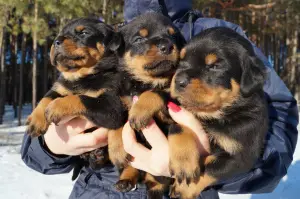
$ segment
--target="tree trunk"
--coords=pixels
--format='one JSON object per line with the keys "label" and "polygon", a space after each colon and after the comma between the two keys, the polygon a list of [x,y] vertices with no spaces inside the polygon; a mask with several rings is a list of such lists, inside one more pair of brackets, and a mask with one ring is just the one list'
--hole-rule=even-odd
{"label": "tree trunk", "polygon": [[108,11],[107,13],[108,8],[109,0],[103,0],[102,14],[105,22],[108,22]]}
{"label": "tree trunk", "polygon": [[4,123],[3,122],[3,117],[5,109],[6,93],[6,78],[7,80],[6,73],[6,64],[5,60],[7,39],[6,38],[7,32],[6,27],[3,27],[2,38],[1,46],[2,44],[1,53],[1,79],[0,96],[0,124]]}
{"label": "tree trunk", "polygon": [[11,75],[12,79],[11,84],[12,91],[11,92],[11,96],[14,112],[14,118],[17,118],[17,80],[18,74],[17,59],[18,43],[17,36],[13,35],[11,35],[11,42],[12,42],[11,46],[12,50],[11,57],[11,63],[12,71]]}
{"label": "tree trunk", "polygon": [[44,61],[43,74],[43,95],[45,95],[48,90],[48,38],[46,38],[46,42],[44,44],[43,61]]}
{"label": "tree trunk", "polygon": [[[32,108],[33,110],[36,106],[37,100],[37,39],[38,41],[37,34],[37,26],[35,26],[33,32],[33,60],[32,77]],[[34,9],[34,24],[37,24],[38,20],[38,4],[37,0],[35,0]]]}
{"label": "tree trunk", "polygon": [[22,118],[22,114],[23,96],[23,90],[24,79],[23,81],[24,73],[25,58],[26,54],[26,36],[23,32],[21,47],[21,57],[20,70],[20,74],[19,91],[18,108],[18,125],[21,126],[22,124],[21,120]]}

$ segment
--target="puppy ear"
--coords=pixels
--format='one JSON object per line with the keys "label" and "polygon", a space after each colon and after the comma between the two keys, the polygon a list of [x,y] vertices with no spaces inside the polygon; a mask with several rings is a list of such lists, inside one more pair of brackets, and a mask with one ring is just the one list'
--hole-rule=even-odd
{"label": "puppy ear", "polygon": [[180,32],[176,32],[175,37],[176,43],[179,50],[180,50],[186,45],[186,41],[182,34]]}
{"label": "puppy ear", "polygon": [[112,38],[107,47],[108,47],[108,49],[114,52],[118,52],[119,53],[124,47],[124,42],[122,34],[119,32],[115,32],[112,37]]}
{"label": "puppy ear", "polygon": [[260,89],[262,89],[265,79],[266,75],[265,71],[265,67],[262,61],[256,57],[247,55],[244,58],[242,69],[242,75],[240,85],[241,94],[245,97],[249,97],[250,96],[256,91]]}

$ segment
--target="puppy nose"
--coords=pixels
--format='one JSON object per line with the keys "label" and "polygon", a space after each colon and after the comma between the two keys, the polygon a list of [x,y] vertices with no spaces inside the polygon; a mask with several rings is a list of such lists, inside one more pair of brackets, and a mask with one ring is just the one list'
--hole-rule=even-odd
{"label": "puppy nose", "polygon": [[190,81],[189,76],[185,73],[181,73],[177,75],[175,81],[176,87],[179,88],[183,89],[184,88],[188,85]]}
{"label": "puppy nose", "polygon": [[158,46],[161,53],[166,54],[170,54],[172,52],[173,48],[174,48],[172,43],[168,42],[164,42],[164,43],[159,44],[159,46]]}
{"label": "puppy nose", "polygon": [[61,36],[59,36],[59,38],[58,36],[54,42],[55,47],[59,47],[63,42],[65,38]]}

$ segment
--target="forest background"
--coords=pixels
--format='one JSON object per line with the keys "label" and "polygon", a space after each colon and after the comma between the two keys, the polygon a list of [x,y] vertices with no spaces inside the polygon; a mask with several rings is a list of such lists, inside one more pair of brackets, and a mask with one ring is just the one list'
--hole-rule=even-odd
{"label": "forest background", "polygon": [[[19,125],[21,125],[22,107],[25,104],[31,104],[33,109],[38,102],[49,89],[59,75],[55,67],[51,66],[49,59],[49,53],[51,45],[56,35],[59,31],[70,19],[87,16],[95,17],[109,24],[115,24],[123,21],[123,12],[124,0],[118,0],[6,0],[0,0],[0,88],[0,124],[2,124],[5,111],[5,105],[10,105],[13,107],[14,117],[19,119]],[[277,73],[281,77],[297,100],[300,101],[300,0],[193,0],[193,9],[201,11],[204,17],[210,17],[222,19],[232,22],[241,26],[247,35],[264,53]]]}

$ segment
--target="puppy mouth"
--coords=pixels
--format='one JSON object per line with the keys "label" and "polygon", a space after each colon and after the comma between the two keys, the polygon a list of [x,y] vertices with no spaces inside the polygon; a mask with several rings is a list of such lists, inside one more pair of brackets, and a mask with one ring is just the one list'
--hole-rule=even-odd
{"label": "puppy mouth", "polygon": [[144,70],[151,74],[153,76],[170,76],[174,75],[176,69],[176,65],[173,61],[167,60],[164,60],[160,61],[155,61],[153,62],[149,65],[144,66]]}
{"label": "puppy mouth", "polygon": [[189,100],[185,97],[184,99],[183,96],[179,96],[175,99],[178,100],[183,107],[189,111],[194,112],[214,112],[220,109],[220,106],[217,104],[213,102],[207,103],[203,103],[192,100]]}
{"label": "puppy mouth", "polygon": [[63,53],[59,52],[58,52],[54,55],[53,62],[55,66],[59,66],[58,65],[64,68],[64,70],[68,71],[77,70],[79,67],[73,64],[71,66],[70,61],[79,61],[84,59],[85,58],[84,56],[74,55],[67,55]]}

